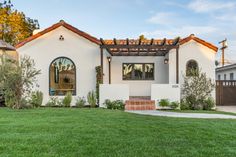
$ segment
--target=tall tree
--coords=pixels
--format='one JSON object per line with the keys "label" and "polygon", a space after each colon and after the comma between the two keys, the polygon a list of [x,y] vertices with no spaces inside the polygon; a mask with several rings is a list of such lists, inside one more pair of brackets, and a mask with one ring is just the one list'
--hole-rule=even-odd
{"label": "tall tree", "polygon": [[17,44],[18,43],[28,37],[31,36],[34,30],[39,28],[39,25],[38,20],[32,19],[28,17],[26,17],[24,13],[14,9],[13,6],[13,5],[10,0],[4,0],[4,2],[0,3],[0,39],[1,39],[13,45]]}

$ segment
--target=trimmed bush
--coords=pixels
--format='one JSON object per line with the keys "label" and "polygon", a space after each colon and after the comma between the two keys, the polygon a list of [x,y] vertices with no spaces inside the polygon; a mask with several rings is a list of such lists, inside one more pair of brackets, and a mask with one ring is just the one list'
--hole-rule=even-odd
{"label": "trimmed bush", "polygon": [[72,93],[71,92],[67,92],[63,100],[62,101],[63,106],[66,107],[70,107],[72,99]]}
{"label": "trimmed bush", "polygon": [[118,100],[112,101],[108,99],[106,100],[105,100],[104,104],[107,108],[108,109],[120,110],[124,110],[125,106],[124,102],[122,100]]}
{"label": "trimmed bush", "polygon": [[87,101],[91,107],[96,107],[96,101],[97,103],[96,97],[96,93],[94,91],[90,91],[87,96]]}
{"label": "trimmed bush", "polygon": [[36,91],[32,93],[30,103],[30,105],[31,103],[33,107],[40,107],[42,105],[43,99],[43,93],[40,91]]}
{"label": "trimmed bush", "polygon": [[78,97],[76,100],[76,107],[83,108],[85,106],[86,102],[85,98],[83,97]]}
{"label": "trimmed bush", "polygon": [[171,104],[170,103],[168,99],[161,99],[159,103],[160,106],[163,107],[167,107]]}

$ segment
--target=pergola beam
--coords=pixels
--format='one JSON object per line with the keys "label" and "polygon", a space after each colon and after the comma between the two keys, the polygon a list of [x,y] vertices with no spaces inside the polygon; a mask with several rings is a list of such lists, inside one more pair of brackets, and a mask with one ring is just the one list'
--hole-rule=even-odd
{"label": "pergola beam", "polygon": [[128,38],[125,40],[116,40],[114,37],[113,42],[110,42],[110,40],[107,44],[101,37],[101,43],[100,48],[106,49],[112,56],[137,56],[163,56],[167,54],[171,49],[176,49],[178,48],[180,39],[178,38],[177,37],[174,41],[173,39],[171,45],[168,41],[168,44],[166,38],[163,39],[159,45],[157,42],[156,44],[154,39],[149,40],[145,40],[139,39],[138,42],[134,40],[131,45],[129,38],[128,40]]}
{"label": "pergola beam", "polygon": [[120,49],[133,49],[131,48],[135,49],[133,48],[140,49],[156,49],[154,48],[159,49],[157,48],[161,49],[159,48],[166,49],[170,49],[177,48],[177,45],[102,45],[100,47],[102,48],[106,48],[111,49],[109,48]]}

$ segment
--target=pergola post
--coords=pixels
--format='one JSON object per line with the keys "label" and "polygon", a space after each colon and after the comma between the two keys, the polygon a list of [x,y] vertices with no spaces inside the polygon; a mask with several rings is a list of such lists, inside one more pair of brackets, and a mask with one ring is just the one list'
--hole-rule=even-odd
{"label": "pergola post", "polygon": [[179,45],[176,49],[176,84],[179,84]]}
{"label": "pergola post", "polygon": [[109,66],[108,64],[109,72],[109,84],[111,84],[111,58],[109,59],[108,60]]}
{"label": "pergola post", "polygon": [[100,48],[100,55],[101,59],[100,57],[101,63],[100,62],[101,66],[100,64],[101,67],[101,81],[103,85],[103,48]]}

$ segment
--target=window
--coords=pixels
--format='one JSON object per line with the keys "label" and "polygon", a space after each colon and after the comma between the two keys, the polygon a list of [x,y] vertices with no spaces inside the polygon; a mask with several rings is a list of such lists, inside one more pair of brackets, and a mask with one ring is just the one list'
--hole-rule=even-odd
{"label": "window", "polygon": [[221,80],[221,75],[218,75],[218,80]]}
{"label": "window", "polygon": [[71,92],[74,96],[76,93],[76,69],[75,65],[71,59],[64,57],[59,57],[52,62],[49,69],[49,95],[53,96],[56,95],[64,95],[68,92]]}
{"label": "window", "polygon": [[187,62],[186,67],[186,76],[196,76],[198,73],[198,64],[195,60],[191,60]]}
{"label": "window", "polygon": [[224,80],[226,80],[226,74],[224,74]]}
{"label": "window", "polygon": [[230,73],[230,80],[234,80],[234,73]]}
{"label": "window", "polygon": [[124,63],[123,66],[123,80],[154,80],[154,63]]}

